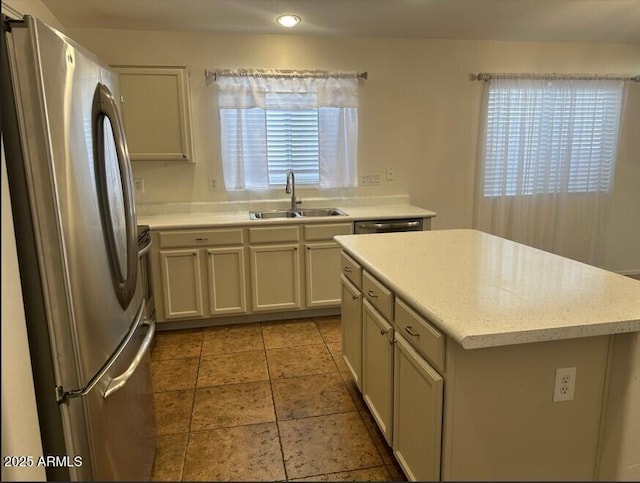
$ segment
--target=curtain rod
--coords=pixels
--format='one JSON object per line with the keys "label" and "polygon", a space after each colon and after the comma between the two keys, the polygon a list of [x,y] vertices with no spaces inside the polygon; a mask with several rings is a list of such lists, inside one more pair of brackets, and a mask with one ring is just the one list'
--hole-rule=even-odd
{"label": "curtain rod", "polygon": [[627,81],[640,82],[640,75],[601,74],[572,74],[550,73],[473,73],[469,75],[471,81],[487,81],[493,79],[509,79],[552,80],[604,80]]}
{"label": "curtain rod", "polygon": [[328,78],[332,77],[341,78],[356,78],[365,80],[368,79],[368,71],[358,72],[334,72],[318,70],[254,70],[242,69],[236,70],[224,69],[222,70],[205,70],[205,79],[210,82],[216,80],[218,76],[244,76],[267,77],[307,77]]}

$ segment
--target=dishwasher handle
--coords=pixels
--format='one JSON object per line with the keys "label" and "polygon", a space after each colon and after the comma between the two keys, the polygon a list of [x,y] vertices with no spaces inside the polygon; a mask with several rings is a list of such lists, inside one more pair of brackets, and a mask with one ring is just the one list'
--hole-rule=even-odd
{"label": "dishwasher handle", "polygon": [[356,233],[365,231],[372,232],[399,231],[420,230],[422,226],[422,220],[406,220],[408,221],[386,222],[379,221],[371,222],[360,222],[356,224]]}

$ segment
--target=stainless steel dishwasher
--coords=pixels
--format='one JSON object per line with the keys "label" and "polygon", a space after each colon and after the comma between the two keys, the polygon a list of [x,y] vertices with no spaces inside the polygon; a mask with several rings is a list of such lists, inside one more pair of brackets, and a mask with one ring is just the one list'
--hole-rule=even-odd
{"label": "stainless steel dishwasher", "polygon": [[355,222],[354,230],[355,234],[382,233],[396,232],[413,231],[422,231],[424,228],[424,218],[407,218],[405,219],[370,220],[368,220]]}

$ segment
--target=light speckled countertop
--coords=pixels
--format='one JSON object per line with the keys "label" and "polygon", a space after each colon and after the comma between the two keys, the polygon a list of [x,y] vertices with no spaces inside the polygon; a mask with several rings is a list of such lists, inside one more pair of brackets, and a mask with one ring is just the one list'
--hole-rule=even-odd
{"label": "light speckled countertop", "polygon": [[640,283],[636,280],[475,230],[437,230],[428,232],[393,233],[382,235],[348,235],[335,237],[336,241],[368,271],[374,275],[396,294],[463,347],[468,349],[640,331]]}
{"label": "light speckled countertop", "polygon": [[[162,213],[144,214],[144,210],[139,210],[138,219],[138,225],[149,225],[151,229],[178,229],[245,225],[254,226],[295,223],[302,224],[315,223],[331,221],[335,223],[362,220],[421,217],[426,218],[435,217],[437,213],[404,203],[383,204],[371,206],[351,206],[347,203],[339,203],[327,202],[323,205],[304,204],[301,209],[321,206],[328,207],[337,207],[347,214],[347,216],[337,216],[298,218],[283,218],[259,220],[250,220],[248,208],[241,211],[213,211],[170,212]],[[256,204],[254,209],[271,209],[282,208],[284,206],[261,208]]]}

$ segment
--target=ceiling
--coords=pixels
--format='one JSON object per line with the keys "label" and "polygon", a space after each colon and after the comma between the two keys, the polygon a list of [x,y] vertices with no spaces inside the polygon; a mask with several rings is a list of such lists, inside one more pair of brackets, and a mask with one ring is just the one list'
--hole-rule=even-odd
{"label": "ceiling", "polygon": [[[233,33],[255,33],[403,38],[473,39],[531,41],[623,42],[640,44],[640,0],[41,0],[66,28],[100,28],[146,30],[203,31]],[[302,23],[293,29],[284,29],[275,24],[274,18],[281,13],[293,13],[302,17]]]}

